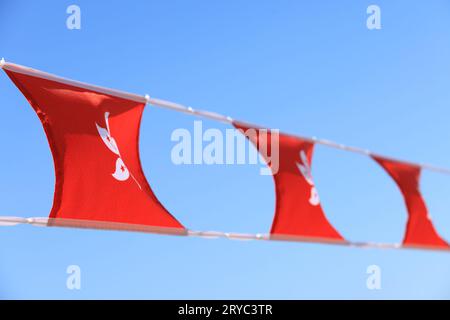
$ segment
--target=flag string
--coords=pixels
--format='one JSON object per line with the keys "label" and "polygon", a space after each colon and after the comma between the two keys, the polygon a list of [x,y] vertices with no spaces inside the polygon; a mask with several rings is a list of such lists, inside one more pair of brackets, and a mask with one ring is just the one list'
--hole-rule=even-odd
{"label": "flag string", "polygon": [[[423,168],[427,170],[449,175],[450,175],[450,169],[425,163],[419,163],[413,162],[379,154],[366,149],[341,144],[330,140],[317,138],[318,137],[307,137],[298,135],[286,134],[288,135],[302,139],[310,142],[345,151],[369,156],[381,157],[388,160],[401,162],[407,164]],[[199,110],[176,103],[159,99],[152,98],[147,95],[146,96],[147,103],[154,106],[173,110],[205,118],[222,122],[229,124],[233,124],[234,121],[231,117],[213,112],[203,110]],[[247,124],[252,127],[261,128],[261,126],[252,124],[245,122]],[[238,122],[244,122],[243,120]]]}
{"label": "flag string", "polygon": [[[450,252],[449,249],[436,247],[403,245],[400,243],[387,243],[365,242],[343,241],[334,241],[326,238],[302,237],[275,237],[269,234],[263,234],[259,233],[255,234],[228,232],[212,231],[197,231],[188,229],[177,235],[208,239],[224,239],[242,241],[275,241],[320,244],[327,244],[358,248],[375,249],[426,249],[438,251]],[[168,228],[149,227],[148,229],[135,228],[134,225],[120,223],[116,223],[117,227],[111,228],[115,223],[107,223],[99,222],[97,227],[87,226],[83,227],[81,223],[87,222],[78,220],[78,226],[72,223],[57,225],[52,225],[48,223],[52,220],[64,221],[66,219],[52,219],[44,217],[31,217],[27,218],[23,217],[4,216],[0,216],[0,227],[5,226],[30,225],[40,227],[66,227],[82,229],[96,229],[112,231],[130,231],[142,233],[172,235],[177,234],[167,230]],[[107,226],[109,227],[101,227],[101,225]]]}
{"label": "flag string", "polygon": [[[153,106],[172,110],[224,123],[231,124],[235,121],[232,117],[226,116],[218,113],[205,110],[194,109],[192,107],[169,101],[152,97],[147,94],[143,96],[118,90],[112,89],[65,78],[52,74],[31,68],[8,62],[7,63],[3,57],[0,61],[1,68],[50,80],[57,81],[110,95],[132,100],[138,102],[145,103]],[[367,156],[375,156],[384,158],[388,160],[396,161],[415,166],[428,170],[444,174],[450,175],[450,169],[429,164],[413,162],[375,153],[367,149],[350,146],[325,139],[314,137],[306,137],[298,135],[290,135],[313,143],[349,152],[360,154]],[[253,126],[261,128],[258,124]]]}
{"label": "flag string", "polygon": [[[450,250],[443,248],[439,248],[431,246],[406,246],[399,243],[387,243],[365,242],[346,241],[340,242],[327,239],[300,237],[288,237],[280,238],[274,237],[269,234],[263,234],[259,233],[255,234],[227,232],[215,231],[204,231],[186,230],[186,232],[180,235],[208,239],[224,239],[242,241],[284,241],[301,243],[322,244],[327,244],[350,247],[368,249],[425,249],[444,252],[450,252]],[[48,227],[48,223],[51,219],[43,217],[35,217],[29,218],[0,216],[0,226],[12,226],[24,224],[41,227]],[[171,232],[167,232],[167,228],[158,228],[152,227],[148,230],[144,231],[139,229],[135,229],[131,226],[128,228],[121,223],[122,227],[113,229],[105,228],[93,228],[96,229],[102,229],[112,231],[129,231],[154,234],[175,235]],[[57,225],[57,227],[65,227],[86,229],[86,227],[70,225]]]}

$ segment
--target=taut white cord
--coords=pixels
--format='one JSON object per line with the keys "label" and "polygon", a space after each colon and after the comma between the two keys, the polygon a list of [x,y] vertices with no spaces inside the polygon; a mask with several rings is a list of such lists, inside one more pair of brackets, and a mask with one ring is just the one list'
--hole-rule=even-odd
{"label": "taut white cord", "polygon": [[[147,94],[143,96],[126,92],[85,83],[61,77],[34,69],[12,63],[7,62],[2,58],[0,61],[0,67],[7,70],[39,77],[68,84],[103,93],[155,106],[202,117],[229,124],[233,124],[233,120],[231,117],[208,111],[195,109],[184,105],[160,99],[153,98]],[[420,167],[424,169],[445,174],[450,175],[450,169],[440,167],[428,164],[411,162],[374,153],[366,149],[348,146],[324,139],[320,139],[315,137],[294,136],[315,143],[334,148],[367,156],[379,156],[390,160],[397,161]]]}

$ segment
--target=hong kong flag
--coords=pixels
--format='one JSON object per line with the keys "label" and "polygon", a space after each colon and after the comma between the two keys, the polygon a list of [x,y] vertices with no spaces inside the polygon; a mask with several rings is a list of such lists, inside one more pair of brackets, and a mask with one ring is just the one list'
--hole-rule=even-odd
{"label": "hong kong flag", "polygon": [[[283,134],[279,134],[278,138],[273,139],[274,132],[265,129],[257,128],[235,121],[234,126],[242,131],[245,136],[255,145],[270,167],[274,178],[276,193],[276,205],[275,214],[271,230],[271,237],[275,239],[293,239],[297,238],[305,240],[333,242],[346,242],[343,238],[330,223],[326,217],[321,206],[319,196],[312,177],[311,166],[314,144],[309,141]],[[275,152],[277,147],[280,153]]]}
{"label": "hong kong flag", "polygon": [[53,207],[50,214],[49,225],[63,225],[85,227],[120,229],[184,234],[185,228],[163,207],[154,194],[144,175],[139,158],[139,131],[142,113],[145,105],[145,98],[61,79],[14,65],[9,65],[4,68],[7,74],[28,100],[42,122],[53,155],[56,179]]}
{"label": "hong kong flag", "polygon": [[421,170],[419,166],[413,165],[376,156],[372,156],[375,161],[389,174],[396,183],[400,190],[404,198],[408,213],[408,220],[403,242],[403,246],[424,247],[431,247],[435,248],[450,249],[446,241],[442,239],[435,229],[419,187]]}

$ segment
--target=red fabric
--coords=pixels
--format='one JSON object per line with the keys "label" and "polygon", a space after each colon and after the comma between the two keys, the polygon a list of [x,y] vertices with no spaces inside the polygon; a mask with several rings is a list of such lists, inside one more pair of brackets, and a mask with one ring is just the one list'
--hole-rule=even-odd
{"label": "red fabric", "polygon": [[[269,157],[265,157],[268,164],[272,169],[276,191],[276,208],[271,233],[274,238],[292,237],[313,238],[320,238],[325,240],[340,241],[344,241],[343,237],[340,235],[327,219],[321,207],[319,198],[312,179],[311,172],[311,163],[313,152],[314,144],[296,137],[280,134],[279,139],[279,155],[278,166],[268,162]],[[267,146],[265,142],[261,143],[260,135],[245,135],[257,148],[261,152],[266,146],[269,150],[268,155],[270,156],[272,151],[271,138],[271,132],[267,134]],[[244,124],[235,122],[234,126],[239,129],[243,130],[243,133],[250,128],[260,132],[261,129],[250,127]],[[260,153],[264,158],[266,152]]]}
{"label": "red fabric", "polygon": [[61,219],[71,219],[132,224],[183,229],[182,225],[162,206],[152,191],[145,177],[140,163],[138,143],[140,123],[145,104],[92,91],[78,87],[10,71],[5,71],[25,96],[36,112],[43,125],[53,154],[56,177],[54,200],[50,218]]}
{"label": "red fabric", "polygon": [[408,246],[426,246],[448,248],[447,242],[440,237],[434,227],[430,217],[424,200],[420,191],[419,184],[421,169],[420,167],[376,156],[372,158],[381,165],[397,184],[404,198],[407,207],[408,215],[408,219],[403,245]]}

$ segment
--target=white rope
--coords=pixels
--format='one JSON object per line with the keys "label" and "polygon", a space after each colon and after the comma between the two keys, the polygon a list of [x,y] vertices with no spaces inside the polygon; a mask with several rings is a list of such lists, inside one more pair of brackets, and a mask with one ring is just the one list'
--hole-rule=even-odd
{"label": "white rope", "polygon": [[[146,103],[158,107],[169,109],[188,114],[194,115],[229,124],[233,124],[233,118],[213,112],[203,110],[199,110],[180,104],[160,99],[153,98],[148,95],[143,96],[126,92],[85,83],[61,77],[34,69],[12,63],[6,62],[3,57],[0,61],[0,68],[12,71],[59,82],[95,91],[106,94],[120,97],[142,103]],[[427,170],[450,175],[450,169],[436,166],[424,163],[416,163],[374,153],[369,150],[340,144],[329,140],[312,137],[307,137],[292,135],[299,138],[329,147],[349,152],[361,154],[367,156],[378,156],[389,160],[396,161],[420,167]],[[255,127],[262,127],[256,124]]]}
{"label": "white rope", "polygon": [[[368,156],[376,156],[384,158],[388,160],[396,161],[420,167],[427,170],[437,172],[444,174],[450,175],[450,169],[440,167],[424,163],[416,163],[378,154],[366,149],[359,148],[337,143],[329,140],[316,138],[317,137],[306,137],[295,135],[291,135],[314,143],[337,149]],[[154,106],[169,109],[202,117],[230,124],[234,121],[231,117],[207,111],[194,109],[182,105],[159,99],[155,99],[148,97],[147,103]],[[254,125],[256,128],[261,127],[260,125]]]}
{"label": "white rope", "polygon": [[28,224],[36,226],[47,226],[48,222],[49,219],[44,217],[36,217],[28,218],[18,217],[4,216],[0,216],[0,226],[13,226],[23,224]]}
{"label": "white rope", "polygon": [[14,71],[14,72],[32,76],[37,77],[48,80],[59,82],[65,84],[82,88],[93,91],[134,101],[142,103],[145,103],[146,101],[145,97],[138,95],[118,90],[107,88],[86,83],[62,77],[31,68],[8,62],[7,62],[2,58],[3,62],[0,66],[2,69]]}
{"label": "white rope", "polygon": [[[423,249],[450,252],[450,249],[422,246],[405,246],[399,243],[383,243],[365,242],[337,241],[320,238],[273,236],[269,234],[260,234],[232,233],[216,231],[202,231],[186,230],[186,232],[177,234],[192,237],[208,239],[218,239],[220,238],[232,240],[249,241],[283,241],[303,243],[322,244],[326,244],[369,249]],[[174,232],[168,232],[166,228],[151,227],[147,229],[140,230],[135,228],[135,225],[129,225],[129,230],[125,224],[119,224],[121,228],[96,228],[89,225],[90,221],[85,221],[79,220],[80,224],[69,224],[65,225],[62,223],[61,225],[55,224],[51,227],[66,227],[78,229],[92,229],[111,230],[118,231],[118,230],[144,233],[159,234],[174,235]],[[43,217],[33,217],[29,218],[6,216],[0,216],[0,227],[14,226],[24,224],[35,226],[44,227],[48,226],[49,220],[65,222],[64,219],[51,219]],[[86,227],[83,227],[83,222],[86,222]],[[111,226],[115,225],[112,222]]]}

